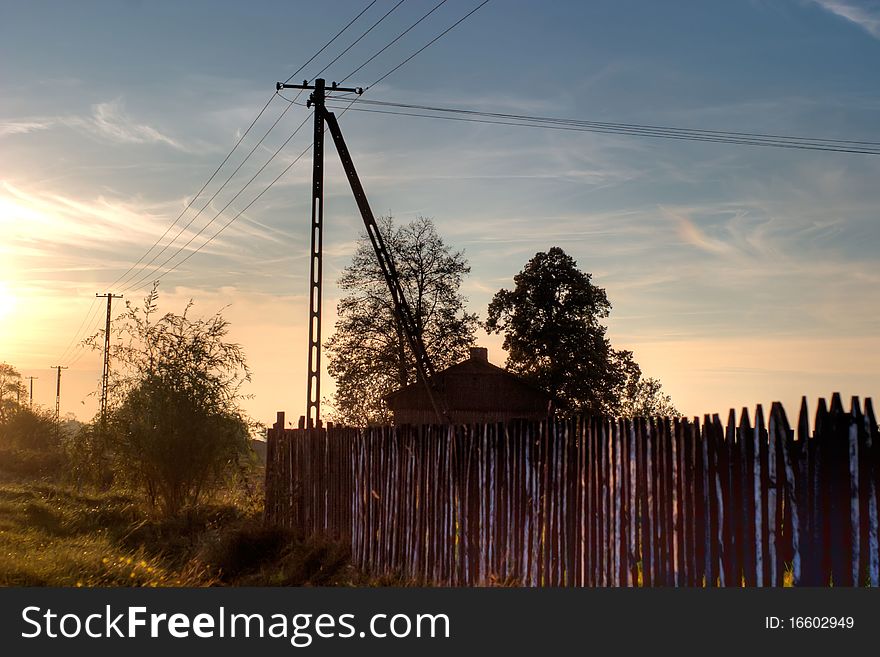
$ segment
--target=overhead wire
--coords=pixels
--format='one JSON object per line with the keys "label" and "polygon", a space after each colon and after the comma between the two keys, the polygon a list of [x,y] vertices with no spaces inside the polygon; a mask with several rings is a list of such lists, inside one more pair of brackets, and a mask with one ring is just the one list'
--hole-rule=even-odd
{"label": "overhead wire", "polygon": [[[260,111],[211,175],[185,206],[181,212],[152,245],[142,254],[138,260],[110,285],[108,289],[113,287],[124,280],[130,280],[129,275],[163,240],[217,175],[266,111],[276,96],[272,94]],[[375,4],[376,0],[372,0],[301,66],[292,74],[288,77],[288,81],[299,73],[333,43],[367,11]],[[71,346],[75,343],[82,328],[87,322],[95,303],[94,298],[73,338],[62,354],[66,356]],[[248,159],[255,149],[254,147],[238,168]]]}
{"label": "overhead wire", "polygon": [[335,63],[365,37],[376,27],[380,24],[392,13],[403,4],[406,0],[399,0],[393,7],[375,22],[353,42],[340,53],[330,62],[319,71],[312,79],[313,80],[318,77],[323,73],[331,66]]}
{"label": "overhead wire", "polygon": [[333,37],[306,62],[285,80],[285,83],[289,83],[291,79],[292,79],[316,58],[340,36],[371,7],[375,4],[376,0],[372,0]]}
{"label": "overhead wire", "polygon": [[[308,151],[312,149],[314,142],[312,142],[292,161],[256,196],[243,208],[233,216],[218,230],[195,249],[190,252],[172,268],[164,272],[154,279],[145,283],[138,288],[133,289],[140,289],[160,280],[183,264],[210,243],[222,233],[243,214],[287,173]],[[352,106],[357,99],[353,99],[346,108],[342,108],[340,118]],[[300,129],[310,117],[307,116],[303,123],[300,125]],[[215,220],[224,211],[222,210],[215,216]],[[279,149],[270,160],[277,156]]]}
{"label": "overhead wire", "polygon": [[[195,249],[191,251],[179,262],[175,264],[174,269],[179,267],[200,251],[222,233],[270,189],[275,184],[312,148],[313,144],[309,144],[302,152],[279,173],[273,181],[269,183],[266,187],[243,208],[231,218],[227,222],[204,242]],[[173,270],[169,270],[158,276],[155,280],[156,283]]]}
{"label": "overhead wire", "polygon": [[[81,360],[88,351],[85,347],[84,342],[89,336],[94,334],[100,329],[100,305],[96,305],[91,318],[85,324],[91,327],[83,334],[81,334],[81,339],[74,350],[69,356],[71,359],[67,366],[71,367]],[[77,349],[80,350],[77,356]],[[97,303],[97,296],[95,300]]]}
{"label": "overhead wire", "polygon": [[[199,231],[193,236],[182,246],[177,248],[170,258],[166,258],[158,267],[153,269],[147,277],[141,276],[136,278],[133,283],[130,281],[130,287],[126,288],[123,292],[132,287],[140,286],[142,282],[153,275],[166,264],[172,260],[188,246],[197,237],[214,222],[231,203],[243,192],[274,158],[280,152],[280,148],[258,171],[239,191],[226,206]],[[203,207],[195,217],[181,230],[180,230],[172,241],[145,266],[149,266],[153,262],[185,231],[214,199],[221,190],[226,186],[252,154],[274,128],[277,124],[281,117],[279,117],[257,144],[253,147],[251,151]],[[375,3],[370,2],[341,30],[304,64],[287,79],[288,81],[301,71],[343,33]],[[340,53],[331,63],[332,64],[348,51],[378,25],[382,23],[390,14],[402,4],[406,0],[399,0],[392,8],[376,21],[353,42]],[[286,145],[290,140],[302,127],[302,123],[287,139],[282,146]],[[302,90],[296,96],[297,99],[302,94]],[[330,64],[320,71],[323,72]]]}
{"label": "overhead wire", "polygon": [[437,41],[463,22],[481,8],[487,4],[490,0],[484,0],[482,2],[423,46],[414,52],[401,62],[386,72],[365,89],[365,90],[378,84],[395,72]]}
{"label": "overhead wire", "polygon": [[568,124],[604,126],[610,127],[651,129],[692,133],[702,133],[743,137],[767,138],[785,140],[806,140],[817,139],[822,142],[829,142],[845,144],[858,144],[880,146],[880,142],[873,141],[835,139],[748,132],[728,131],[675,127],[644,124],[605,122],[576,119],[491,112],[470,109],[433,106],[364,99],[362,103],[367,104],[402,108],[426,110],[437,112],[448,112],[504,118],[563,123]]}
{"label": "overhead wire", "polygon": [[[168,259],[151,272],[149,276],[144,277],[133,283],[129,289],[140,289],[146,285],[148,280],[178,254],[184,249],[221,215],[238,196],[246,188],[251,184],[256,177],[278,154],[287,142],[285,142],[279,150],[271,156],[259,171],[245,185],[239,192],[221,211],[216,214],[212,220],[197,233],[193,236]],[[293,164],[292,162],[287,168],[249,203],[244,209],[234,216],[216,233],[209,238],[196,249],[190,252],[187,256],[177,263],[170,269],[164,272],[154,280],[159,280],[188,260],[216,237],[240,216],[249,207],[280,179]],[[384,74],[374,84],[386,78],[401,67],[438,40],[474,13],[478,9],[489,1],[485,0],[483,2],[416,51],[410,55],[403,61]],[[335,62],[388,16],[395,9],[401,5],[404,0],[401,0],[396,4],[368,29],[326,66],[319,71],[312,79],[316,78],[324,72],[331,65]],[[439,5],[438,5],[392,40],[389,45],[393,44],[412,29],[416,25],[433,12]],[[353,106],[360,96],[356,96],[346,108],[335,108],[342,109],[340,117]],[[297,99],[302,91],[293,100],[282,97],[291,104],[298,104]],[[298,161],[308,150],[308,148],[296,158],[294,162]],[[305,120],[297,129],[294,134],[302,128],[305,122]],[[388,47],[387,45],[380,52],[384,51]],[[368,62],[376,57],[372,56]],[[363,68],[362,64],[357,70]]]}
{"label": "overhead wire", "polygon": [[[427,106],[419,106],[426,111],[463,114],[468,116],[450,116],[446,114],[437,114],[356,107],[351,111],[386,114],[443,120],[582,132],[586,132],[644,137],[768,147],[872,155],[880,155],[880,143],[867,141],[827,139],[807,137],[778,136],[727,131],[692,130],[681,128],[668,128],[634,124],[616,124],[568,119],[549,119],[545,117],[531,117],[523,115],[512,115],[457,108],[434,108]],[[399,104],[383,103],[392,107]],[[509,117],[506,121],[496,117]],[[372,101],[362,100],[366,104]],[[289,102],[295,102],[285,98]]]}
{"label": "overhead wire", "polygon": [[[305,125],[309,121],[308,115],[276,150],[248,181],[226,204],[220,211],[216,213],[212,219],[173,253],[148,274],[140,278],[121,291],[124,292],[133,289],[140,289],[141,284],[148,280],[184,250],[223,214],[226,210],[253,182],[278,155],[291,140]],[[169,271],[174,269],[179,265],[174,265]]]}
{"label": "overhead wire", "polygon": [[405,30],[399,34],[395,38],[340,80],[340,84],[351,77],[375,59],[398,41],[448,1],[446,0],[440,0],[434,7],[424,14],[416,21]]}
{"label": "overhead wire", "polygon": [[76,339],[85,325],[88,318],[97,302],[97,298],[93,297],[90,305],[83,318],[70,341],[63,351],[55,361],[61,364],[67,356],[71,348],[76,343]]}
{"label": "overhead wire", "polygon": [[195,201],[207,187],[216,176],[265,112],[275,97],[274,93],[266,103],[235,144],[192,199],[188,202],[180,213],[164,232],[153,244],[123,275],[119,277],[110,284],[109,288],[112,288],[128,275],[165,237],[189,209]]}
{"label": "overhead wire", "polygon": [[216,198],[235,176],[258,148],[262,145],[267,137],[275,128],[290,108],[289,104],[282,113],[278,116],[270,127],[254,145],[245,157],[192,218],[184,225],[180,229],[171,241],[167,244],[159,251],[141,268],[140,272],[126,282],[128,282],[138,278],[146,268],[153,264],[201,215],[204,211]]}

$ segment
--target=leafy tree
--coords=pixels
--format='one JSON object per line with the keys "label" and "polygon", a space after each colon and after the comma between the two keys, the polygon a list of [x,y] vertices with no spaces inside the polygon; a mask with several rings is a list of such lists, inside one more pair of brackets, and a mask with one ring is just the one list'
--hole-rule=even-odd
{"label": "leafy tree", "polygon": [[25,393],[25,387],[23,383],[21,374],[10,364],[4,362],[0,364],[0,422],[4,422],[13,414],[17,411],[20,405],[19,400]]}
{"label": "leafy tree", "polygon": [[[416,380],[417,372],[404,333],[395,316],[392,298],[366,233],[362,234],[351,262],[339,278],[339,285],[346,293],[339,303],[335,334],[324,344],[328,357],[328,370],[337,385],[333,403],[335,420],[348,424],[359,425],[388,421],[391,415],[382,397]],[[378,221],[385,243],[395,262],[406,298],[411,307],[427,351],[435,367],[442,369],[467,357],[478,323],[477,315],[466,312],[466,300],[459,291],[463,279],[471,270],[462,252],[453,250],[439,237],[432,219],[421,217],[405,225],[396,226],[391,217],[381,217]]]}
{"label": "leafy tree", "polygon": [[17,404],[0,421],[0,446],[27,450],[44,450],[56,448],[58,442],[54,414],[47,410],[40,408],[30,408],[26,406]]}
{"label": "leafy tree", "polygon": [[557,246],[546,252],[538,252],[515,277],[513,290],[503,289],[496,293],[488,308],[487,332],[504,334],[504,348],[508,353],[507,368],[550,393],[560,411],[616,415],[637,409],[641,392],[647,392],[639,367],[630,351],[613,349],[602,321],[610,314],[611,306],[604,289],[593,285],[590,274],[578,269],[576,261]]}
{"label": "leafy tree", "polygon": [[[240,457],[248,451],[249,423],[239,405],[241,384],[251,379],[241,345],[225,342],[229,324],[219,312],[208,319],[191,319],[192,300],[181,315],[168,313],[156,319],[157,293],[155,286],[145,300],[143,310],[127,303],[125,313],[114,322],[114,331],[122,340],[112,346],[111,355],[114,364],[109,390],[108,445],[115,472],[142,489],[150,501],[171,515],[188,506],[194,505],[236,471]],[[91,339],[92,346],[100,347],[102,340],[99,333]]]}
{"label": "leafy tree", "polygon": [[626,417],[649,417],[654,416],[677,417],[681,415],[675,406],[670,396],[663,391],[661,382],[657,379],[650,377],[644,378],[640,376],[627,383],[624,396],[620,404],[619,415]]}

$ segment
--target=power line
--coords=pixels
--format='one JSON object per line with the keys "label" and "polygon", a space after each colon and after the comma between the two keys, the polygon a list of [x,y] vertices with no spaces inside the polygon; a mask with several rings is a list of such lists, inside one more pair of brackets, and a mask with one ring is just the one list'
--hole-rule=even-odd
{"label": "power line", "polygon": [[245,212],[275,184],[291,168],[313,147],[311,143],[290,163],[278,174],[274,180],[270,183],[253,199],[241,210],[229,220],[217,231],[213,235],[174,266],[174,268],[161,274],[155,281],[161,280],[164,276],[183,264],[222,233],[225,229],[241,216]]}
{"label": "power line", "polygon": [[[272,95],[233,147],[196,194],[189,202],[174,221],[147,251],[120,277],[113,282],[110,287],[114,287],[123,280],[127,278],[129,273],[159,244],[177,223],[216,176],[250,132],[268,108],[275,96]],[[290,76],[289,81],[317,57],[351,26],[361,16],[374,4],[376,0],[372,0],[364,8]],[[239,168],[246,162],[255,148],[243,160]],[[177,236],[166,247],[173,243]],[[277,119],[273,126],[281,119]],[[224,188],[225,184],[220,189]]]}
{"label": "power line", "polygon": [[128,282],[138,278],[143,272],[148,267],[158,259],[195,221],[214,200],[250,158],[256,150],[264,141],[290,109],[290,104],[278,117],[249,152],[233,171],[193,217],[178,231],[174,238],[152,257]]}
{"label": "power line", "polygon": [[[309,146],[289,165],[256,197],[242,210],[228,221],[224,226],[195,250],[189,254],[182,260],[167,271],[162,273],[156,280],[159,280],[172,271],[188,260],[216,237],[232,223],[258,199],[267,191],[294,165],[312,146]],[[476,12],[479,9],[483,6],[488,3],[489,0],[484,0],[484,1],[446,29],[412,54],[384,74],[374,82],[371,86],[377,84],[399,69],[438,40],[447,34],[453,29]],[[328,67],[336,61],[356,43],[362,38],[395,9],[404,1],[400,0],[394,7],[375,23],[352,44],[347,48],[320,72],[319,75]],[[381,50],[378,52],[381,52],[396,41],[429,15],[440,5],[439,5],[430,11],[418,21],[393,40]],[[342,109],[340,117],[346,113],[349,109],[358,109],[352,107],[361,97],[357,96],[344,108],[337,107],[333,109]],[[285,100],[292,104],[300,104],[296,102],[299,95],[298,93],[297,97],[291,100],[281,96]],[[229,204],[226,205],[211,221],[208,225],[219,217]],[[199,235],[197,234],[176,253],[178,253],[190,243]],[[280,148],[266,163],[263,168],[280,152]],[[356,70],[360,70],[365,64],[369,62],[372,58],[357,68]],[[297,128],[297,132],[304,125],[305,121]],[[246,187],[253,181],[253,177],[245,186]],[[134,284],[136,285],[142,283],[143,279]],[[139,287],[133,288],[130,287],[126,289],[140,289]],[[152,272],[158,271],[161,266]],[[262,169],[254,176],[259,174]],[[206,225],[202,230],[208,226]],[[284,144],[282,146],[283,149]]]}
{"label": "power line", "polygon": [[490,1],[484,0],[480,4],[473,9],[430,41],[397,65],[388,71],[366,88],[367,89],[378,84],[433,44],[472,15]]}
{"label": "power line", "polygon": [[[91,317],[86,323],[89,328],[86,331],[75,349],[69,356],[73,359],[67,364],[71,367],[77,363],[89,352],[84,343],[88,336],[96,335],[99,332],[102,318],[100,312],[101,307],[96,303],[94,310]],[[81,351],[74,357],[77,348]],[[97,303],[97,296],[95,300]]]}
{"label": "power line", "polygon": [[409,32],[443,5],[448,0],[442,0],[410,26],[368,59],[340,80],[340,84],[351,77],[372,61]]}
{"label": "power line", "polygon": [[372,31],[376,27],[381,23],[402,4],[406,0],[399,0],[395,5],[364,32],[361,35],[315,75],[312,79],[316,79],[318,77],[331,66],[335,63],[353,47]]}
{"label": "power line", "polygon": [[[276,96],[272,95],[230,151],[208,179],[175,220],[146,252],[120,277],[115,280],[111,285],[112,288],[122,281],[128,278],[128,274],[157,246],[177,223],[216,176],[250,132]],[[290,80],[301,71],[337,39],[374,4],[376,0],[372,0],[353,18],[289,77]],[[247,161],[257,147],[253,148],[240,164],[236,171]],[[173,243],[181,233],[177,234],[166,247]],[[228,179],[217,191],[222,190],[229,181]],[[264,134],[263,139],[271,132],[271,128]],[[273,128],[279,121],[280,117],[273,123]],[[154,256],[152,262],[159,256]],[[263,142],[262,138],[257,145]]]}
{"label": "power line", "polygon": [[269,99],[233,147],[196,194],[186,205],[179,215],[165,231],[143,255],[121,276],[114,281],[110,286],[111,288],[115,286],[131,272],[164,238],[183,216],[223,167],[257,122],[269,106],[274,98],[274,94]]}
{"label": "power line", "polygon": [[97,298],[92,298],[91,303],[79,326],[74,333],[70,341],[61,354],[56,360],[61,363],[67,355],[71,348],[75,343],[77,337],[84,326],[90,314],[97,302]]}
{"label": "power line", "polygon": [[290,80],[300,72],[327,48],[359,18],[371,7],[375,4],[376,0],[372,0],[344,27],[319,50],[305,63],[285,80],[285,83],[290,82]]}
{"label": "power line", "polygon": [[[880,148],[871,147],[875,142],[774,136],[755,133],[741,133],[654,127],[635,124],[623,125],[565,119],[548,119],[544,117],[528,117],[524,115],[506,115],[462,109],[421,107],[428,111],[465,114],[470,116],[456,116],[376,109],[360,107],[351,108],[355,111],[455,121],[570,131],[621,135],[744,145],[871,155],[880,155]],[[509,120],[494,118],[499,116],[509,116]],[[398,104],[387,103],[392,107]],[[738,136],[752,134],[757,136]]]}
{"label": "power line", "polygon": [[[122,290],[123,292],[134,289],[138,289],[157,272],[172,260],[188,246],[211,225],[216,221],[219,217],[229,206],[254,180],[278,154],[290,140],[304,125],[305,120],[290,136],[282,145],[244,186],[215,216],[183,245],[176,250],[172,255],[167,258],[159,265],[150,272],[147,276],[143,276],[133,282],[130,282],[128,286]],[[412,54],[385,74],[374,83],[375,84],[384,79],[397,70],[424,50],[465,20],[477,10],[489,1],[485,0],[479,5],[434,38],[421,48]],[[319,75],[335,62],[368,34],[406,0],[399,0],[392,8],[376,21],[353,42],[347,47],[334,59],[317,74]],[[380,53],[386,49],[428,16],[444,2],[441,2],[421,18],[394,39],[381,50]],[[194,252],[186,257],[160,276],[163,277],[175,269],[192,256]],[[350,25],[368,9],[370,5],[364,8],[355,18],[350,21],[346,28]],[[219,231],[213,236],[200,246],[196,252],[202,248],[208,243],[217,235],[223,231]],[[344,28],[329,42],[320,50],[322,50],[346,30]],[[359,70],[375,57],[374,55],[355,70]],[[347,107],[343,109],[342,114],[350,108],[357,99],[355,99]],[[259,194],[258,198],[274,184],[274,180],[270,185]],[[242,213],[240,213],[223,227],[223,229],[234,221]],[[290,103],[296,103],[296,98],[291,101],[285,98]],[[247,206],[248,208],[256,198]],[[294,76],[293,75],[288,78],[288,80]],[[179,231],[178,235],[183,232]],[[155,257],[151,262],[155,261]],[[266,134],[271,131],[271,128]],[[306,66],[304,65],[300,70]],[[169,245],[175,241],[176,238]],[[226,182],[230,180],[228,178]]]}
{"label": "power line", "polygon": [[[112,283],[110,287],[115,287],[121,280],[130,280],[129,275],[162,241],[183,216],[216,176],[250,132],[265,112],[275,97],[273,94],[218,166],[173,222],[168,226],[160,237],[141,256],[134,264]],[[333,43],[368,10],[375,4],[376,0],[371,0],[367,5],[287,79],[290,80],[301,71]],[[67,355],[72,345],[76,343],[77,336],[81,335],[82,327],[88,322],[88,318],[94,306],[95,299],[93,299],[92,304],[85,314],[77,330],[62,355]],[[248,159],[255,149],[243,160],[239,167]],[[80,354],[74,362],[78,361],[84,354]],[[173,240],[166,247],[170,245]]]}
{"label": "power line", "polygon": [[[171,230],[180,220],[220,171],[268,108],[275,96],[276,95],[272,95],[238,140],[231,150],[227,154],[211,175],[201,187],[171,224],[167,227],[160,237],[148,248],[132,266],[112,283],[110,287],[114,287],[121,281],[129,279],[129,275],[156,247],[167,235]],[[86,313],[79,327],[65,350],[63,355],[67,355],[71,345],[75,343],[78,335],[82,335],[80,332],[94,306],[96,300],[92,298],[92,304]],[[150,262],[153,262],[158,255],[157,253]],[[160,253],[164,251],[168,245],[166,245]],[[81,356],[72,362],[77,362]],[[281,112],[283,117],[285,112]],[[169,245],[175,241],[172,240]]]}
{"label": "power line", "polygon": [[[157,272],[181,252],[218,218],[229,206],[253,181],[278,154],[286,144],[304,125],[305,120],[261,168],[214,218],[172,255],[157,267],[148,276],[143,277],[126,287],[122,292],[144,288],[146,283]],[[218,231],[195,250],[162,274],[154,280],[159,280],[188,260],[210,242],[224,230],[271,187],[293,164],[292,162],[287,168],[240,212],[233,217]],[[386,78],[438,40],[470,16],[489,1],[485,0],[483,2],[400,63],[386,73],[373,84],[375,84]],[[318,73],[319,75],[335,62],[395,10],[405,0],[400,1],[378,20]],[[386,49],[425,18],[432,13],[433,9],[388,44],[382,50]],[[340,117],[359,99],[355,97],[346,108],[335,108],[342,109]],[[298,95],[292,100],[283,98],[292,104],[297,104]],[[307,149],[296,158],[295,162],[305,154]],[[358,67],[357,71],[372,59]]]}
{"label": "power line", "polygon": [[[218,236],[230,225],[240,217],[245,212],[274,185],[312,148],[313,144],[309,144],[301,153],[278,174],[263,190],[235,215],[231,218],[217,231],[197,248],[191,252],[179,262],[175,264],[172,268],[158,276],[154,281],[158,281],[188,260]],[[340,113],[339,117],[343,116],[357,100],[355,97]],[[147,285],[145,284],[133,290],[141,289]],[[270,160],[274,158],[278,153],[277,151]],[[307,122],[309,117],[305,117]],[[300,126],[304,125],[305,121]]]}
{"label": "power line", "polygon": [[[271,132],[289,108],[289,107],[277,118],[273,124],[256,145],[251,150],[238,166],[202,208],[187,224],[184,228],[179,231],[175,237],[143,267],[141,271],[145,270],[151,264],[157,260],[159,256],[166,251],[168,247],[172,245],[177,239],[196,219],[226,186],[240,169],[244,165],[259,146]],[[335,35],[326,43],[306,62],[295,71],[287,80],[291,79],[301,71],[318,56],[329,46],[334,42],[375,3],[375,0],[370,2],[357,14]],[[185,244],[177,249],[171,257],[166,259],[162,264],[152,270],[148,277],[154,274],[190,244],[194,238],[201,234],[206,228],[212,224],[223,211],[222,209],[215,217]],[[392,9],[387,12],[350,45],[338,56],[331,62],[331,64],[338,60],[346,52],[357,43],[399,6],[404,0],[400,0]],[[146,278],[136,276],[128,280],[128,286],[123,291],[130,289],[134,286],[140,285]],[[255,178],[251,178],[239,192],[232,198],[233,202]],[[286,144],[299,130],[302,126],[302,123],[288,138],[282,146]],[[261,168],[257,173],[257,176],[275,156],[273,155]],[[228,203],[224,208],[224,211],[229,205]],[[253,128],[253,122],[249,129]],[[276,151],[275,155],[280,152]],[[224,162],[228,159],[228,155]],[[239,144],[242,142],[239,139]]]}
{"label": "power line", "polygon": [[[305,125],[305,121],[298,126],[298,127],[241,189],[215,216],[182,246],[178,248],[175,252],[150,272],[150,274],[130,283],[123,291],[136,290],[145,286],[146,282],[157,272],[170,262],[200,235],[222,215],[225,211],[256,178],[280,152],[298,131]],[[268,185],[240,211],[228,221],[216,232],[196,249],[191,252],[184,258],[169,269],[158,276],[155,280],[159,280],[181,265],[212,241],[248,209],[272,187],[308,150],[312,146],[309,146],[292,162]],[[457,21],[411,55],[380,77],[374,84],[376,84],[387,77],[400,68],[442,37],[470,16],[478,9],[489,1],[485,0],[481,4]],[[393,8],[377,21],[328,65],[332,65],[337,60],[354,45],[359,41],[401,4],[405,0],[400,0]],[[381,52],[394,43],[404,34],[405,34],[435,10],[439,5],[429,12],[383,48]],[[347,107],[337,109],[342,109],[341,116],[357,101],[357,97],[351,101]],[[351,24],[370,7],[368,6],[349,23]],[[359,70],[376,56],[375,55],[356,69]],[[296,103],[296,98],[292,101],[285,98],[291,104]],[[344,30],[343,30],[336,36],[338,37]],[[173,243],[176,238],[169,245]]]}
{"label": "power line", "polygon": [[[196,233],[184,244],[149,273],[123,289],[123,292],[134,289],[139,289],[145,281],[149,281],[153,275],[166,265],[185,249],[224,213],[227,208],[242,194],[259,175],[278,155],[281,151],[302,128],[307,122],[309,117],[307,116],[260,168],[211,220]],[[166,274],[174,269],[179,265],[174,265]]]}
{"label": "power line", "polygon": [[[68,358],[73,359],[67,364],[71,366],[75,365],[87,352],[83,343],[87,336],[95,333],[99,329],[100,312],[99,314],[100,306],[95,303],[92,311],[87,315],[83,325],[89,326],[85,333],[78,331],[80,339],[76,346],[70,354],[68,354]],[[79,349],[80,353],[76,355]],[[97,298],[93,301],[97,302]]]}
{"label": "power line", "polygon": [[874,141],[831,139],[761,133],[727,131],[663,126],[646,124],[603,122],[591,120],[587,120],[490,112],[460,108],[440,107],[373,100],[362,100],[361,103],[401,108],[416,109],[438,112],[450,112],[504,118],[562,123],[566,124],[648,129],[703,133],[714,135],[719,135],[787,140],[808,140],[815,139],[821,142],[848,144],[859,144],[875,146],[880,146],[880,142]]}

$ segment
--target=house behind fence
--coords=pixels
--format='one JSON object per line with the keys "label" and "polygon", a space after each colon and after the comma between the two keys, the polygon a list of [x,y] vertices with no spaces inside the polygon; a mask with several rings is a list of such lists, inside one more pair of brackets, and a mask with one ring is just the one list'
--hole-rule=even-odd
{"label": "house behind fence", "polygon": [[285,429],[283,419],[267,434],[266,520],[308,534],[323,534],[350,542],[353,564],[372,574],[391,574],[428,584],[466,586],[506,583],[533,586],[685,586],[878,585],[880,554],[878,547],[878,484],[880,477],[880,439],[871,401],[854,398],[848,412],[836,393],[829,408],[820,400],[811,430],[805,400],[793,430],[780,403],[773,404],[767,423],[759,405],[753,423],[745,408],[737,422],[732,410],[725,426],[717,415],[695,419],[641,418],[633,420],[590,418],[440,426],[401,426],[360,429]]}
{"label": "house behind fence", "polygon": [[[489,362],[487,348],[471,347],[469,358],[435,374],[431,380],[436,394],[450,421],[454,424],[462,424],[507,421],[515,419],[530,419],[539,420],[546,417],[551,398],[548,394],[521,378]],[[437,421],[436,411],[423,382],[417,381],[386,396],[386,401],[393,414],[395,424],[430,424]]]}

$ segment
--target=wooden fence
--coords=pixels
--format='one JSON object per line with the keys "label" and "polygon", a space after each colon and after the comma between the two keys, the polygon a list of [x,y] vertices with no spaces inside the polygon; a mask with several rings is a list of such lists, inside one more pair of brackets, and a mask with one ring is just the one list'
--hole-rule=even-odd
{"label": "wooden fence", "polygon": [[308,534],[327,534],[350,542],[353,562],[365,571],[442,585],[467,586],[501,583],[535,586],[687,586],[878,585],[878,484],[880,477],[880,439],[870,399],[863,410],[855,397],[848,413],[836,394],[829,408],[820,400],[811,431],[805,399],[794,431],[781,405],[773,404],[766,426],[763,411],[758,405],[753,424],[746,408],[738,420],[732,410],[725,426],[717,415],[692,420],[662,418],[615,420],[594,418],[465,426],[409,426],[362,429],[284,429],[283,420],[269,431],[266,485],[266,520]]}

